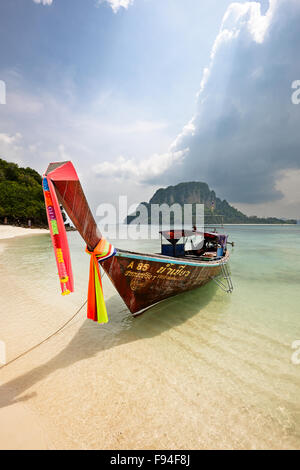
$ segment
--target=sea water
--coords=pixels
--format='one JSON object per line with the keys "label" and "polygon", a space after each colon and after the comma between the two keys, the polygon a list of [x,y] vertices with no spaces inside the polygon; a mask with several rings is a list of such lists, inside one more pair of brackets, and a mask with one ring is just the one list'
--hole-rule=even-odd
{"label": "sea water", "polygon": [[[13,365],[1,374],[0,406],[8,406],[18,400],[24,400],[50,424],[54,446],[68,448],[300,448],[300,306],[300,226],[226,226],[230,241],[234,241],[230,263],[234,292],[228,295],[212,282],[202,288],[169,299],[153,307],[140,317],[133,318],[107,278],[103,279],[109,322],[105,325],[98,325],[86,319],[84,307],[64,332]],[[1,300],[0,340],[5,342],[8,360],[37,343],[64,323],[86,300],[89,257],[84,252],[84,245],[77,232],[69,232],[76,292],[66,298],[60,296],[55,263],[49,236],[45,235],[7,240],[0,256]],[[117,247],[144,252],[158,252],[160,240],[111,240]]]}

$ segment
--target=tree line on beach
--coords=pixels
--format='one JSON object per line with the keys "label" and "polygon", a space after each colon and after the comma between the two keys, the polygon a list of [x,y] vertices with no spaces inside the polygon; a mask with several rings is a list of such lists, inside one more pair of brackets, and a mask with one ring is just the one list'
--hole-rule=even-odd
{"label": "tree line on beach", "polygon": [[15,163],[8,162],[0,158],[0,223],[6,223],[16,225],[21,225],[26,226],[31,225],[43,227],[47,225],[47,221],[42,186],[42,179],[38,172],[31,168],[24,168],[20,167]]}

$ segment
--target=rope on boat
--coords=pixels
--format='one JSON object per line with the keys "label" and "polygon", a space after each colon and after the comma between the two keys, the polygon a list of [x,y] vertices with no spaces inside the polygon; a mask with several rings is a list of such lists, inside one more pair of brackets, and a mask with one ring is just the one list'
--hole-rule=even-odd
{"label": "rope on boat", "polygon": [[80,312],[87,303],[87,299],[81,306],[67,322],[63,324],[60,328],[40,342],[11,360],[0,367],[0,370],[16,361],[30,352],[36,349],[49,340],[61,332]]}

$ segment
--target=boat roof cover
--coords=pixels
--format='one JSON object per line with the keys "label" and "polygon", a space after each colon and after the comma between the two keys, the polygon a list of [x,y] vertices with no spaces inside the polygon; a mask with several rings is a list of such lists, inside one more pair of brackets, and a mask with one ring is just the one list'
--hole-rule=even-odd
{"label": "boat roof cover", "polygon": [[208,232],[203,232],[195,230],[177,229],[173,229],[171,230],[165,230],[158,232],[161,234],[169,241],[171,240],[173,241],[177,240],[178,242],[182,237],[199,236],[210,238],[215,239],[219,239],[220,235],[221,234]]}

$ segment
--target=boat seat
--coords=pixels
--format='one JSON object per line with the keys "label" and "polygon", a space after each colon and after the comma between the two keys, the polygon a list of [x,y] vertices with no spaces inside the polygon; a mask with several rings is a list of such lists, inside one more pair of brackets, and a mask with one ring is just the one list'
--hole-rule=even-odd
{"label": "boat seat", "polygon": [[181,257],[185,255],[184,244],[177,244],[173,246],[174,245],[168,244],[163,244],[162,247],[162,255],[174,257],[174,256],[179,257]]}

